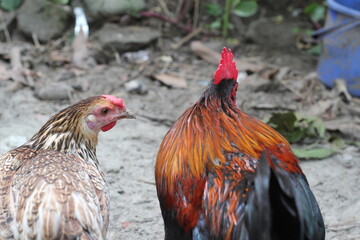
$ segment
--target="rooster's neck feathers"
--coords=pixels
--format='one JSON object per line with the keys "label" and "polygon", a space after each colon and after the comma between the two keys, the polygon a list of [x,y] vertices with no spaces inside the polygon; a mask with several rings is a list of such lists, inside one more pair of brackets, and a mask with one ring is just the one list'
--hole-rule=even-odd
{"label": "rooster's neck feathers", "polygon": [[219,84],[223,80],[227,79],[236,81],[237,80],[238,72],[235,62],[233,60],[233,55],[230,49],[228,51],[224,46],[224,48],[221,54],[221,58],[219,66],[214,75],[214,84]]}
{"label": "rooster's neck feathers", "polygon": [[85,125],[84,120],[85,117],[91,102],[99,97],[91,97],[76,104],[64,109],[50,118],[48,122],[40,129],[38,133],[33,136],[25,145],[35,150],[55,150],[67,154],[69,153],[74,154],[87,161],[91,161],[95,163],[99,163],[96,156],[96,147],[98,140],[98,134],[89,132]]}

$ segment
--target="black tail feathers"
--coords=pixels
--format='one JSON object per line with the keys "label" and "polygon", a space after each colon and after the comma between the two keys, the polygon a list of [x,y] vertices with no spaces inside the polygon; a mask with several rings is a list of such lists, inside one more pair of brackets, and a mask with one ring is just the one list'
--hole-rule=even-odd
{"label": "black tail feathers", "polygon": [[254,179],[254,189],[249,196],[246,208],[245,219],[245,223],[248,233],[249,239],[260,240],[321,240],[325,239],[325,227],[319,207],[304,175],[299,173],[289,172],[279,166],[280,160],[269,154],[263,153],[258,166]]}

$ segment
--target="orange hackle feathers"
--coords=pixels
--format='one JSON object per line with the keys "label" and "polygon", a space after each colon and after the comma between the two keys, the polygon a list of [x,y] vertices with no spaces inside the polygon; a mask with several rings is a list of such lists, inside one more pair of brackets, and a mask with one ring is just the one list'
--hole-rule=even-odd
{"label": "orange hackle feathers", "polygon": [[[314,225],[311,219],[315,219],[317,205],[307,185],[301,179],[305,178],[294,154],[289,144],[283,136],[266,124],[242,112],[236,105],[236,92],[238,84],[236,80],[238,72],[231,51],[224,48],[219,66],[214,75],[213,81],[197,102],[188,108],[178,119],[164,137],[159,149],[155,166],[155,177],[159,201],[165,225],[165,240],[234,239],[261,239],[257,237],[249,237],[246,232],[252,230],[250,226],[246,226],[247,230],[243,231],[246,224],[254,219],[266,219],[260,214],[271,215],[257,210],[247,212],[245,206],[250,205],[249,198],[257,200],[266,195],[269,188],[269,176],[274,176],[263,171],[259,174],[256,169],[260,163],[266,161],[268,166],[276,170],[280,177],[292,177],[288,189],[277,188],[288,194],[298,188],[299,184],[305,189],[302,193],[308,197],[303,198],[299,195],[294,195],[296,201],[295,206],[301,206],[300,201],[306,201],[305,206],[310,208],[309,212],[315,211],[314,216],[305,216],[299,220],[300,231],[305,229],[302,224]],[[263,195],[257,196],[258,192],[254,191],[254,180],[255,176],[266,183],[267,188],[261,189]],[[271,157],[261,160],[264,151],[268,153]],[[247,214],[253,214],[254,218],[250,217],[245,221]],[[254,230],[251,234],[257,234],[256,221]],[[316,231],[309,227],[310,236]],[[266,209],[270,209],[269,201],[266,201]],[[290,209],[290,212],[302,210]],[[314,240],[323,238],[310,238]],[[272,225],[267,222],[267,227]]]}
{"label": "orange hackle feathers", "polygon": [[219,66],[214,75],[214,84],[219,84],[222,80],[227,79],[237,80],[238,72],[235,62],[233,60],[233,55],[230,49],[228,50],[224,47],[222,52],[221,54],[221,58]]}

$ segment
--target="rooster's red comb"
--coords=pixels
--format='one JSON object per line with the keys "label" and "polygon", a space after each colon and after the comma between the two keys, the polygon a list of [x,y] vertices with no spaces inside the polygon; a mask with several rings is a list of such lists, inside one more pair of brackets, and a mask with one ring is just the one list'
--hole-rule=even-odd
{"label": "rooster's red comb", "polygon": [[114,96],[110,95],[102,95],[101,97],[105,98],[106,99],[115,105],[120,107],[123,108],[126,106],[124,104],[122,98],[118,98]]}
{"label": "rooster's red comb", "polygon": [[238,72],[235,62],[233,60],[233,55],[230,49],[228,50],[224,47],[222,52],[221,54],[221,58],[219,66],[214,75],[214,84],[218,84],[224,79],[232,79],[236,81],[237,80]]}

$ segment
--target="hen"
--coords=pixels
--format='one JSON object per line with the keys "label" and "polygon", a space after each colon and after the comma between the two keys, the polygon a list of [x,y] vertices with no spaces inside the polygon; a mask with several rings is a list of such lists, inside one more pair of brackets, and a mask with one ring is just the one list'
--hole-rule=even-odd
{"label": "hen", "polygon": [[165,136],[158,151],[155,168],[156,187],[165,226],[165,240],[174,240],[238,239],[263,240],[268,239],[305,240],[322,240],[325,236],[324,223],[317,202],[299,165],[298,159],[294,155],[289,144],[283,136],[264,123],[242,112],[236,105],[237,78],[238,74],[231,51],[224,48],[219,66],[210,84],[198,101],[187,109],[179,118]]}
{"label": "hen", "polygon": [[114,127],[118,120],[124,118],[135,118],[134,114],[126,109],[122,99],[107,95],[102,95],[88,98],[62,110],[49,119],[47,123],[25,144],[0,156],[0,239],[105,239],[109,220],[109,197],[108,188],[96,156],[96,149],[99,131],[107,131]]}

